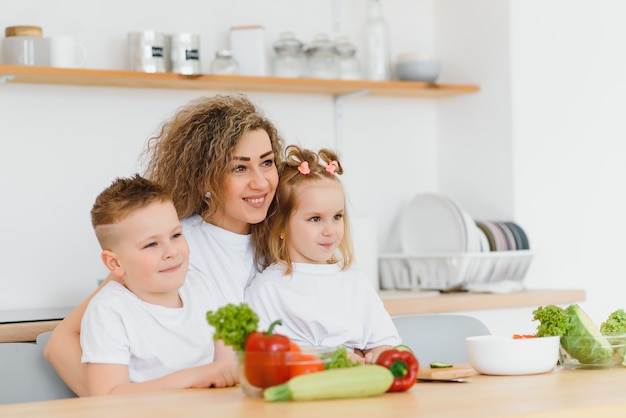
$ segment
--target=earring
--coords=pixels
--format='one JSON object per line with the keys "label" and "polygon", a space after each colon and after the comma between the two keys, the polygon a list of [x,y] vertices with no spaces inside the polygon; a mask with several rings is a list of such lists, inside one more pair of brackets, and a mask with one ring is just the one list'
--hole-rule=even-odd
{"label": "earring", "polygon": [[211,192],[206,192],[204,196],[205,196],[206,199],[210,199],[211,197]]}
{"label": "earring", "polygon": [[279,237],[282,241],[284,239],[284,235],[282,232],[279,236]]}

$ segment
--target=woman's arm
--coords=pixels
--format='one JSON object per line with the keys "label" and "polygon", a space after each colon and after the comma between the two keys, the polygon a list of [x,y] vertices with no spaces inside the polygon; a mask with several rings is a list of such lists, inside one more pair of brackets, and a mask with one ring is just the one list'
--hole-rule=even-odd
{"label": "woman's arm", "polygon": [[81,362],[80,330],[82,317],[86,309],[89,302],[98,291],[108,282],[114,277],[111,273],[102,284],[77,307],[56,327],[44,349],[44,355],[67,385],[73,391],[79,396],[83,396],[87,395],[86,368]]}
{"label": "woman's arm", "polygon": [[87,363],[85,369],[85,373],[90,396],[94,396],[111,394],[136,393],[157,390],[195,388],[224,387],[234,386],[238,383],[237,368],[237,363],[231,360],[220,360],[210,364],[180,370],[159,378],[148,381],[137,383],[130,382],[128,369],[127,365],[111,364]]}

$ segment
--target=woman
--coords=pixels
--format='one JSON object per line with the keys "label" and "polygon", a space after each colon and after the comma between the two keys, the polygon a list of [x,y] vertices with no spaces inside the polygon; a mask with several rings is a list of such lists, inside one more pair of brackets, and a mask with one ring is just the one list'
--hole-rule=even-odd
{"label": "woman", "polygon": [[[277,163],[282,151],[283,142],[274,126],[244,95],[201,98],[180,109],[170,120],[164,123],[158,135],[149,139],[145,155],[148,159],[146,177],[162,185],[171,195],[190,247],[189,271],[198,270],[216,280],[227,302],[238,303],[243,301],[244,291],[259,266],[269,259],[263,239],[267,234],[267,215],[275,209],[274,197],[278,181]],[[85,368],[81,362],[80,333],[81,319],[89,302],[96,290],[58,325],[45,348],[45,356],[70,388],[79,396],[86,395]],[[113,280],[111,274],[105,281]]]}

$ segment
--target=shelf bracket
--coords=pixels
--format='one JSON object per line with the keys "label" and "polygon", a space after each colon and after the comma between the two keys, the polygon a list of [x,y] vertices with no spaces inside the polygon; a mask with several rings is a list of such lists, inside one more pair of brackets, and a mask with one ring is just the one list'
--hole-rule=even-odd
{"label": "shelf bracket", "polygon": [[343,115],[343,106],[345,100],[354,98],[362,96],[367,94],[371,91],[368,89],[364,89],[348,93],[340,94],[334,96],[334,147],[336,152],[340,153],[343,141],[343,127],[342,123]]}
{"label": "shelf bracket", "polygon": [[14,79],[16,77],[13,75],[0,75],[0,84],[2,84],[10,81]]}

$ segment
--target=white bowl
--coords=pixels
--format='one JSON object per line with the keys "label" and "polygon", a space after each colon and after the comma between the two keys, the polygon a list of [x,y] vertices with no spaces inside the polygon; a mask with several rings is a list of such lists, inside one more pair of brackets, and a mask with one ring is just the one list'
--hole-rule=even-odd
{"label": "white bowl", "polygon": [[537,374],[549,372],[556,366],[559,359],[559,337],[548,337],[515,339],[511,337],[492,335],[466,337],[466,343],[470,365],[473,369],[482,374],[493,375],[520,375]]}
{"label": "white bowl", "polygon": [[395,67],[396,76],[399,80],[410,81],[414,81],[434,83],[440,74],[441,68],[441,63],[439,59],[433,57],[414,54],[403,54],[398,57]]}

